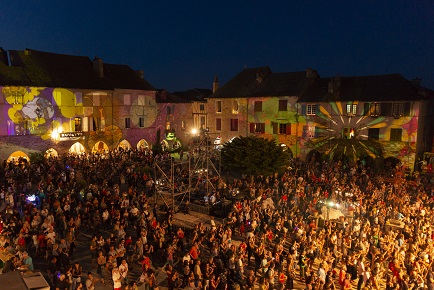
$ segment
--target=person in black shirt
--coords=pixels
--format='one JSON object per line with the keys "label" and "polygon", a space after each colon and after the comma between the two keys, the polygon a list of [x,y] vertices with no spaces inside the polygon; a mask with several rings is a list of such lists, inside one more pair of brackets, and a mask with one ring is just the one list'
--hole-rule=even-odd
{"label": "person in black shirt", "polygon": [[67,283],[65,274],[61,274],[59,277],[59,278],[56,283],[56,290],[68,290],[70,285]]}

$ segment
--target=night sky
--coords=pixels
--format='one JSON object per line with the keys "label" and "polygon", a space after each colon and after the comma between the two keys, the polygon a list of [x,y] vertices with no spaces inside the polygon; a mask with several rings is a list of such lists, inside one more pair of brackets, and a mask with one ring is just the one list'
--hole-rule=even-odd
{"label": "night sky", "polygon": [[144,69],[146,79],[157,88],[164,88],[169,91],[178,91],[193,88],[210,88],[216,74],[222,85],[244,68],[269,66],[273,72],[302,71],[309,67],[317,70],[322,77],[399,73],[409,79],[420,77],[425,87],[434,89],[434,1],[417,0],[413,1],[254,1],[209,1],[203,0],[185,1],[94,1],[32,0],[28,1],[5,1],[1,6],[0,46],[7,50],[23,50],[27,48],[49,52],[87,56],[91,58],[98,56],[108,63],[127,64],[137,70]]}

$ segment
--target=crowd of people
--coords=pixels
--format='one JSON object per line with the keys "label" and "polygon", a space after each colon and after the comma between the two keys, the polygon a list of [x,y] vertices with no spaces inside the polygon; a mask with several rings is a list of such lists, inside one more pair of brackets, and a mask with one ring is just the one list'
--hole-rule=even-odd
{"label": "crowd of people", "polygon": [[[29,271],[34,269],[32,258],[43,257],[47,262],[48,277],[56,289],[93,289],[99,283],[117,289],[138,289],[139,285],[144,285],[145,289],[158,289],[156,276],[162,271],[166,272],[168,289],[294,289],[300,287],[307,289],[434,289],[433,259],[434,255],[432,209],[434,194],[434,186],[427,177],[407,178],[399,166],[376,172],[363,162],[326,161],[314,159],[307,163],[295,159],[293,165],[281,174],[241,178],[213,179],[214,191],[208,196],[221,198],[236,191],[244,197],[233,201],[232,209],[223,223],[217,223],[212,216],[208,223],[200,223],[191,231],[174,225],[175,210],[171,208],[161,208],[154,196],[155,184],[151,173],[143,168],[151,168],[154,162],[170,159],[169,153],[153,154],[151,149],[139,150],[118,150],[101,154],[85,154],[46,159],[36,163],[20,162],[3,164],[1,198],[2,205],[0,246],[11,257],[3,266],[3,273],[14,270]],[[91,233],[92,237],[89,246],[92,267],[85,272],[81,264],[73,261],[76,237],[83,232]],[[130,273],[139,267],[142,274],[136,280]],[[330,219],[330,209],[340,214],[338,219]]]}

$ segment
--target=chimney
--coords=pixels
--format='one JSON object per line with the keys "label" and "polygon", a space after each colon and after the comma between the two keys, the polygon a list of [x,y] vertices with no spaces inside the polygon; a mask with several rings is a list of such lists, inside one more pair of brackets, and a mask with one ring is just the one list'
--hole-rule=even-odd
{"label": "chimney", "polygon": [[256,73],[256,80],[258,83],[262,83],[264,77],[264,73],[262,72],[258,69]]}
{"label": "chimney", "polygon": [[317,71],[312,69],[313,68],[307,68],[306,71],[306,78],[312,79],[319,78],[319,75]]}
{"label": "chimney", "polygon": [[93,61],[93,68],[96,73],[97,73],[100,78],[103,78],[104,76],[103,64],[103,60],[97,56],[96,56]]}
{"label": "chimney", "polygon": [[136,73],[140,79],[144,79],[144,70],[137,70]]}
{"label": "chimney", "polygon": [[219,88],[219,84],[217,75],[216,75],[213,82],[212,89],[212,93],[216,93],[214,92]]}
{"label": "chimney", "polygon": [[341,78],[340,76],[336,76],[329,81],[328,86],[328,93],[331,94],[336,94],[338,91],[340,87],[341,83]]}

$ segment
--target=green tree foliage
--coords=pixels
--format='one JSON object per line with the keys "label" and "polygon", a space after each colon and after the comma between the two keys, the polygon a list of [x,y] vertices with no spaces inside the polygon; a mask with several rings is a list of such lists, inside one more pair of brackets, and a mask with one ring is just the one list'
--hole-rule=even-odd
{"label": "green tree foliage", "polygon": [[239,171],[241,174],[256,175],[270,175],[276,172],[282,172],[289,164],[290,155],[282,150],[281,146],[278,146],[274,140],[270,140],[254,136],[247,137],[238,137],[234,139],[229,143],[225,143],[221,151],[222,165],[233,170]]}

